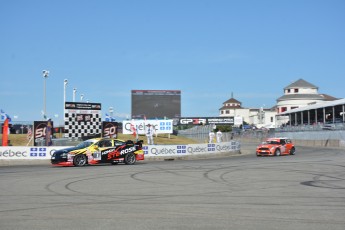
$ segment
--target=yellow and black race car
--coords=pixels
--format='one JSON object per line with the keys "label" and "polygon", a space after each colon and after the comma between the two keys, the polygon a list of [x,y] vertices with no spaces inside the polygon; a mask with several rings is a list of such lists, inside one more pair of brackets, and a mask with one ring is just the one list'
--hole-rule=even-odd
{"label": "yellow and black race car", "polygon": [[124,163],[129,165],[133,164],[137,161],[144,160],[144,153],[142,149],[142,145],[143,141],[141,140],[135,143],[131,140],[125,141],[117,139],[109,138],[93,138],[80,143],[77,146],[64,149],[58,150],[54,152],[51,158],[51,164],[58,166],[83,166],[87,164],[93,165],[91,164],[110,163],[115,164],[120,163]]}

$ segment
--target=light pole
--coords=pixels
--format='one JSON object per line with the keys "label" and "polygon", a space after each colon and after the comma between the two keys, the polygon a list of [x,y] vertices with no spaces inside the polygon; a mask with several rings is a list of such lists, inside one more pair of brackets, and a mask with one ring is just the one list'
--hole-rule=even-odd
{"label": "light pole", "polygon": [[47,79],[49,75],[49,71],[45,70],[43,70],[44,84],[44,116],[46,119],[46,79]]}
{"label": "light pole", "polygon": [[77,88],[74,88],[73,91],[73,102],[75,102],[75,98],[77,90]]}
{"label": "light pole", "polygon": [[66,89],[68,84],[68,80],[66,79],[64,79],[64,99],[63,110],[65,115],[65,109],[66,95]]}
{"label": "light pole", "polygon": [[81,103],[83,100],[84,94],[81,94],[80,97]]}
{"label": "light pole", "polygon": [[110,117],[113,117],[113,110],[114,112],[113,107],[109,107],[109,111]]}
{"label": "light pole", "polygon": [[265,124],[265,121],[264,114],[265,116],[264,107],[266,105],[262,104],[264,105],[260,107],[259,114],[259,124]]}
{"label": "light pole", "polygon": [[[58,114],[54,114],[54,116],[56,119],[57,122],[58,120],[59,115]],[[59,126],[59,123],[56,123],[56,126]]]}
{"label": "light pole", "polygon": [[111,123],[113,120],[114,122],[113,113],[114,111],[113,107],[109,107],[109,114]]}

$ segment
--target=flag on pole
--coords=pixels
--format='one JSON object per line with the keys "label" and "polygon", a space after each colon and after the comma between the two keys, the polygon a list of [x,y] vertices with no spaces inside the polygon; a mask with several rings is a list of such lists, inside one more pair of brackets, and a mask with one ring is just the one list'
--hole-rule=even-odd
{"label": "flag on pole", "polygon": [[110,122],[115,122],[116,120],[116,119],[106,113],[105,116],[105,121]]}
{"label": "flag on pole", "polygon": [[8,133],[9,123],[8,125],[9,120],[10,119],[6,118],[3,126],[2,139],[2,146],[8,146],[8,137],[9,131]]}
{"label": "flag on pole", "polygon": [[30,140],[32,136],[32,130],[30,126],[28,126],[27,129],[28,129],[27,134],[27,140]]}
{"label": "flag on pole", "polygon": [[110,117],[106,112],[105,117],[105,121],[110,122],[111,120],[110,121]]}
{"label": "flag on pole", "polygon": [[46,129],[45,138],[45,142],[46,146],[51,146],[52,144],[53,127],[52,121],[49,119],[47,122]]}
{"label": "flag on pole", "polygon": [[11,117],[1,109],[0,112],[1,116],[1,120],[5,120],[8,119],[8,122],[11,122]]}
{"label": "flag on pole", "polygon": [[130,125],[130,128],[132,132],[132,134],[136,139],[137,142],[138,140],[138,136],[137,127],[135,125],[134,119],[132,119],[132,121]]}
{"label": "flag on pole", "polygon": [[131,132],[132,130],[132,134],[135,138],[136,136],[136,132],[137,134],[135,126],[134,126],[132,122],[130,125]]}

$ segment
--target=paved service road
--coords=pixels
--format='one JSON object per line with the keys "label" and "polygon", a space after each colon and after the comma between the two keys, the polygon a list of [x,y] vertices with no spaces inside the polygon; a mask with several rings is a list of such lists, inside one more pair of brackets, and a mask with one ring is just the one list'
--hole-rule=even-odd
{"label": "paved service road", "polygon": [[253,155],[236,156],[225,158],[179,161],[144,161],[132,166],[120,165],[87,166],[82,168],[70,167],[53,167],[49,165],[11,166],[0,167],[0,229],[36,229],[145,229],[149,230],[176,229],[233,229],[240,230],[247,229],[264,230],[277,229],[330,230],[345,229],[345,150],[321,150],[309,147],[299,147],[295,156],[273,157],[257,157]]}

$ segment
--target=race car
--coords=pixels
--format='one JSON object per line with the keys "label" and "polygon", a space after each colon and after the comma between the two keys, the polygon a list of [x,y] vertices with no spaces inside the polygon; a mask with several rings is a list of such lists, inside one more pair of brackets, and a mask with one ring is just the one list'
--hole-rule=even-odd
{"label": "race car", "polygon": [[144,153],[142,149],[142,145],[143,141],[141,140],[135,143],[131,140],[125,141],[117,139],[109,138],[93,138],[80,143],[76,146],[55,151],[52,155],[51,160],[51,165],[62,166],[83,166],[88,164],[90,165],[104,163],[113,163],[111,164],[124,163],[130,165],[134,164],[138,161],[144,160]]}
{"label": "race car", "polygon": [[271,156],[290,155],[294,155],[296,150],[294,145],[290,139],[286,138],[280,138],[276,137],[278,138],[270,138],[266,139],[266,141],[259,145],[256,149],[256,155],[259,156]]}

